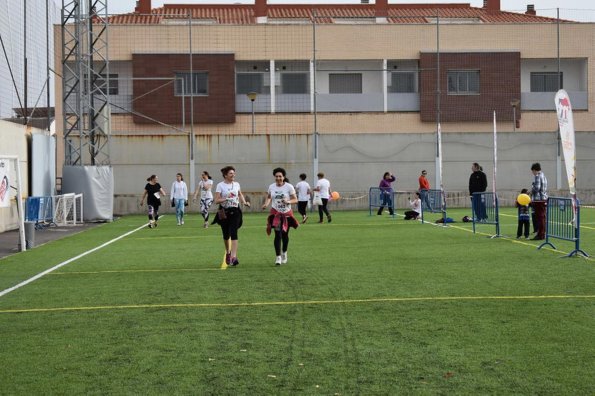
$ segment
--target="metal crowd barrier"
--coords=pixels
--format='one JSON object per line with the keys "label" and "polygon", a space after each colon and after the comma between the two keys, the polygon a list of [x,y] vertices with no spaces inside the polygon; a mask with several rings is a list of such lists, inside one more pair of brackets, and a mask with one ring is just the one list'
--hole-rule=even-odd
{"label": "metal crowd barrier", "polygon": [[497,195],[492,192],[477,192],[472,194],[473,229],[474,234],[476,231],[476,224],[486,224],[495,225],[496,229],[496,234],[491,237],[500,237],[500,229],[499,208]]}
{"label": "metal crowd barrier", "polygon": [[586,257],[589,257],[587,253],[580,248],[580,204],[576,200],[576,206],[573,205],[573,198],[549,197],[547,201],[546,218],[546,240],[537,248],[540,249],[544,246],[548,245],[555,249],[557,248],[550,241],[552,238],[574,242],[576,248],[565,257],[581,254]]}

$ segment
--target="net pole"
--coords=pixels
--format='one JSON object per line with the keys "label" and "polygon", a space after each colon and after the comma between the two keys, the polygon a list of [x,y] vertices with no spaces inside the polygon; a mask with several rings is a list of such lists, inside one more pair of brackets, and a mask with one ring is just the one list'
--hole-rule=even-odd
{"label": "net pole", "polygon": [[[442,140],[441,125],[442,124],[438,123],[437,132],[438,166],[439,170],[438,174],[440,190],[440,205],[442,214],[445,221],[446,218],[446,205],[443,181],[443,174],[442,151]],[[442,224],[446,227],[446,221]]]}
{"label": "net pole", "polygon": [[492,180],[493,202],[495,208],[496,202],[496,197],[497,189],[496,185],[497,175],[497,133],[496,116],[496,112],[494,109],[493,114],[493,171]]}

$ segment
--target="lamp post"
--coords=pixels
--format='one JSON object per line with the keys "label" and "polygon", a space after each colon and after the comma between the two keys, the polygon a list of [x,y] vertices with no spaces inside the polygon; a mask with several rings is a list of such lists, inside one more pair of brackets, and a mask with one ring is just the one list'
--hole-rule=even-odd
{"label": "lamp post", "polygon": [[517,131],[516,130],[516,122],[517,124],[516,117],[516,110],[520,103],[520,100],[518,99],[512,99],[510,103],[512,107],[513,111],[513,132]]}
{"label": "lamp post", "polygon": [[252,134],[256,133],[255,132],[255,120],[254,103],[257,96],[257,93],[255,92],[250,92],[246,94],[248,98],[251,102],[251,111],[252,119],[251,117],[252,125]]}

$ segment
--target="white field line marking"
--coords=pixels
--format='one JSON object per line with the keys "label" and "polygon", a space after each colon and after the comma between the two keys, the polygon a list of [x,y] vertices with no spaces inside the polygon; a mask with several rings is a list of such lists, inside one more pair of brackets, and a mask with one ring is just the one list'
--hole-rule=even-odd
{"label": "white field line marking", "polygon": [[219,271],[219,268],[202,268],[188,269],[180,268],[178,269],[164,269],[124,270],[115,270],[93,271],[84,271],[62,272],[56,272],[50,275],[53,276],[68,275],[76,275],[99,274],[103,274],[126,273],[143,273],[166,272],[185,272],[208,271]]}
{"label": "white field line marking", "polygon": [[111,244],[125,237],[146,227],[148,225],[143,223],[143,225],[118,237],[107,242],[99,246],[85,252],[77,256],[67,260],[28,279],[14,286],[4,290],[0,292],[0,297],[1,297],[30,283],[68,264]]}
{"label": "white field line marking", "polygon": [[290,301],[250,302],[236,303],[190,303],[156,304],[123,305],[101,306],[88,306],[44,308],[14,309],[0,310],[0,314],[58,312],[81,311],[120,310],[143,309],[167,309],[190,308],[223,308],[246,307],[280,306],[297,305],[322,305],[345,304],[380,303],[403,302],[431,302],[442,301],[446,302],[457,301],[519,301],[542,300],[551,300],[594,299],[595,295],[525,295],[523,296],[447,296],[425,297],[395,297],[360,299],[322,300]]}

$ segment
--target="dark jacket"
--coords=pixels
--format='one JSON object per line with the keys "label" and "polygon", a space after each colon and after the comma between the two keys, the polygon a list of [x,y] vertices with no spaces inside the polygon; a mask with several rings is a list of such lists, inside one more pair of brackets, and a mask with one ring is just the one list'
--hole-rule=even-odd
{"label": "dark jacket", "polygon": [[473,172],[470,177],[469,182],[469,191],[470,195],[476,192],[482,192],[486,191],[487,187],[487,178],[484,172],[479,170]]}

